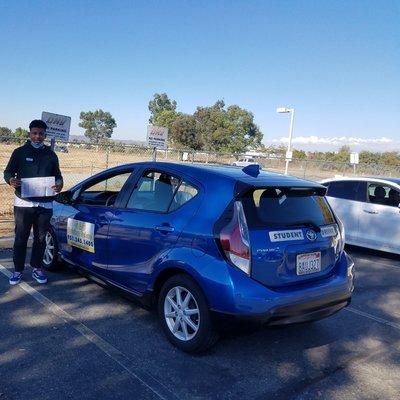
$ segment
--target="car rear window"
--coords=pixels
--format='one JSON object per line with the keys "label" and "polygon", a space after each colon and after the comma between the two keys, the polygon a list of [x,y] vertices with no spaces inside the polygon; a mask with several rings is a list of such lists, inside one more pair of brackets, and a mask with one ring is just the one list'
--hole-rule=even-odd
{"label": "car rear window", "polygon": [[250,227],[263,227],[267,226],[276,227],[280,227],[309,224],[319,226],[334,223],[335,220],[331,210],[326,200],[323,196],[317,195],[311,190],[291,190],[291,188],[262,188],[247,193],[242,200],[246,216],[247,221]]}

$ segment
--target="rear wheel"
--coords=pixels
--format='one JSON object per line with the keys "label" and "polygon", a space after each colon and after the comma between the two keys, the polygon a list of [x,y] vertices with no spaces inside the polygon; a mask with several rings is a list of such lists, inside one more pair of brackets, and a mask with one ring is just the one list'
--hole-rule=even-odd
{"label": "rear wheel", "polygon": [[166,281],[161,290],[158,302],[158,311],[161,324],[164,331],[170,342],[183,351],[191,353],[198,353],[204,351],[210,347],[216,342],[218,335],[212,326],[209,309],[205,297],[200,288],[194,280],[187,275],[180,274],[172,277]]}
{"label": "rear wheel", "polygon": [[58,246],[56,237],[52,230],[48,230],[46,233],[45,238],[46,245],[43,257],[42,264],[45,269],[51,271],[55,270],[59,268],[58,255]]}

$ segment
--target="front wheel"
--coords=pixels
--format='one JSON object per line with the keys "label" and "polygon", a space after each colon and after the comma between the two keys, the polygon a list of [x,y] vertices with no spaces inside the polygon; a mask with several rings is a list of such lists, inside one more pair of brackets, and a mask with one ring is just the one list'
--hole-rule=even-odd
{"label": "front wheel", "polygon": [[213,330],[208,306],[205,297],[200,288],[194,280],[187,275],[181,274],[172,277],[166,281],[161,290],[158,302],[158,311],[161,324],[164,331],[170,342],[183,351],[190,353],[198,353],[204,351],[213,345],[216,341],[218,337],[217,332]]}
{"label": "front wheel", "polygon": [[59,268],[58,257],[58,249],[57,240],[52,230],[48,230],[46,233],[45,238],[46,247],[45,248],[42,263],[43,266],[46,270],[53,271]]}

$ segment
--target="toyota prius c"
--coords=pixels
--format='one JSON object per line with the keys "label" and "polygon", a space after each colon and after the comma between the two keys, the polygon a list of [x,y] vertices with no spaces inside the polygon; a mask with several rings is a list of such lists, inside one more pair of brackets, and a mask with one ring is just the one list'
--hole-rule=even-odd
{"label": "toyota prius c", "polygon": [[123,291],[138,300],[145,306],[157,308],[162,329],[173,344],[185,352],[200,352],[215,344],[223,322],[245,323],[255,321],[273,325],[312,321],[331,315],[349,304],[353,287],[353,263],[344,250],[344,228],[324,197],[326,188],[320,184],[287,176],[260,171],[258,165],[239,167],[179,164],[159,162],[144,162],[118,166],[97,174],[59,194],[55,203],[51,226],[46,236],[46,247],[43,263],[48,270],[56,270],[60,261],[76,267],[93,278]]}

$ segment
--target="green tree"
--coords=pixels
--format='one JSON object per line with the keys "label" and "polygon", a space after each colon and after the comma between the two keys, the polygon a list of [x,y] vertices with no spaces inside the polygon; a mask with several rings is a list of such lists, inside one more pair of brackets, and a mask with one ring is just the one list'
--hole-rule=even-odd
{"label": "green tree", "polygon": [[28,138],[29,134],[29,131],[20,127],[19,127],[15,130],[14,135],[15,137],[20,138]]}
{"label": "green tree", "polygon": [[263,136],[256,124],[254,122],[254,117],[252,113],[236,105],[232,105],[225,109],[225,104],[223,100],[218,100],[212,107],[198,107],[194,115],[197,126],[197,130],[206,150],[213,150],[236,153],[242,153],[251,148],[255,149],[259,148],[263,148],[261,141]]}
{"label": "green tree", "polygon": [[229,126],[231,130],[227,146],[224,150],[236,153],[242,153],[249,149],[256,149],[263,148],[261,141],[263,137],[262,133],[254,122],[254,117],[252,113],[235,105],[227,107],[226,115],[230,123]]}
{"label": "green tree", "polygon": [[341,146],[339,150],[336,154],[334,158],[334,161],[343,162],[350,162],[350,155],[351,151],[349,146],[345,145],[343,146]]}
{"label": "green tree", "polygon": [[221,151],[228,146],[230,133],[233,129],[228,119],[224,110],[224,101],[220,100],[210,107],[198,107],[194,115],[196,122],[196,129],[201,140],[204,144],[204,149],[207,150]]}
{"label": "green tree", "polygon": [[389,152],[384,152],[381,156],[381,161],[383,164],[395,166],[393,165],[399,165],[400,163],[399,155],[397,152],[393,151]]}
{"label": "green tree", "polygon": [[373,164],[379,164],[381,161],[381,155],[382,154],[364,150],[359,153],[359,159],[360,163]]}
{"label": "green tree", "polygon": [[163,110],[154,118],[153,123],[154,125],[159,126],[165,127],[171,130],[173,124],[179,117],[183,115],[183,114],[174,110]]}
{"label": "green tree", "polygon": [[170,99],[166,93],[155,93],[152,101],[151,99],[149,103],[148,108],[151,114],[149,121],[152,125],[155,121],[160,113],[164,111],[175,111],[177,105],[176,101]]}
{"label": "green tree", "polygon": [[197,131],[196,126],[196,121],[193,115],[180,115],[173,123],[171,127],[171,138],[173,143],[183,147],[183,148],[188,149],[198,150],[202,149],[203,145]]}
{"label": "green tree", "polygon": [[80,114],[80,121],[79,126],[85,129],[85,135],[91,142],[98,143],[105,140],[111,138],[114,129],[117,125],[115,120],[109,112],[106,112],[100,109],[93,112],[92,111],[84,112],[82,111]]}
{"label": "green tree", "polygon": [[6,127],[0,127],[0,141],[2,142],[6,142],[10,140],[11,139],[13,135],[11,129],[10,129]]}
{"label": "green tree", "polygon": [[305,151],[304,150],[300,150],[294,149],[293,152],[293,157],[294,159],[303,160],[307,159],[307,155]]}

